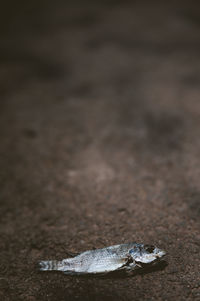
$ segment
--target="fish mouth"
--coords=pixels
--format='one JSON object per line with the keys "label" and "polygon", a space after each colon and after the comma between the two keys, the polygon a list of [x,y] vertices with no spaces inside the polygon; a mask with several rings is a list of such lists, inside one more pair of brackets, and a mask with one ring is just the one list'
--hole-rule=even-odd
{"label": "fish mouth", "polygon": [[154,265],[159,263],[163,261],[165,260],[163,260],[166,255],[167,255],[166,251],[162,250],[160,250],[158,254],[157,253],[155,260],[150,264]]}
{"label": "fish mouth", "polygon": [[135,262],[138,266],[143,267],[151,266],[156,265],[165,260],[162,259],[166,256],[167,253],[163,250],[158,250],[160,251],[156,254],[154,254],[154,258],[151,259],[153,260],[148,262],[144,262],[137,260],[135,260]]}
{"label": "fish mouth", "polygon": [[153,261],[145,263],[143,262],[135,261],[135,262],[138,266],[139,267],[143,268],[148,267],[159,265],[161,263],[165,261],[161,259],[163,258],[158,257],[153,260]]}
{"label": "fish mouth", "polygon": [[159,259],[160,259],[165,256],[166,256],[167,252],[166,254],[166,251],[162,250],[159,250],[158,254],[155,256]]}

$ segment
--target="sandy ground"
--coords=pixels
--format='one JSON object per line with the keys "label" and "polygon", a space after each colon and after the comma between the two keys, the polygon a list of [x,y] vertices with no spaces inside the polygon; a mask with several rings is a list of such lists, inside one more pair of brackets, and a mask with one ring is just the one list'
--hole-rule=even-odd
{"label": "sandy ground", "polygon": [[[0,31],[1,35],[0,56],[0,210],[0,297],[1,301],[18,300],[36,301],[100,300],[200,300],[200,258],[199,254],[200,240],[200,45],[200,6],[197,1],[79,1],[42,1],[26,1],[6,3],[0,13]],[[37,262],[42,259],[65,259],[67,251],[82,251],[130,241],[150,243],[165,249],[168,253],[166,266],[155,271],[128,277],[121,276],[99,277],[71,277],[56,273],[42,273],[37,271]]]}

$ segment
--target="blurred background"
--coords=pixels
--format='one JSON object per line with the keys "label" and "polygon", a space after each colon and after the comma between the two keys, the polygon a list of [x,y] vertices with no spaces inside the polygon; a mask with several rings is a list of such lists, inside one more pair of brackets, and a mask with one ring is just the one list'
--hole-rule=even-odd
{"label": "blurred background", "polygon": [[[200,300],[199,276],[200,216],[200,138],[200,1],[103,1],[36,1],[10,1],[1,4],[0,17],[0,239],[1,260],[0,279],[0,300],[161,300]],[[154,244],[166,250],[168,266],[155,272],[133,277],[87,278],[68,277],[57,273],[39,273],[36,266],[38,260],[67,258],[66,251],[81,251],[132,241]]]}

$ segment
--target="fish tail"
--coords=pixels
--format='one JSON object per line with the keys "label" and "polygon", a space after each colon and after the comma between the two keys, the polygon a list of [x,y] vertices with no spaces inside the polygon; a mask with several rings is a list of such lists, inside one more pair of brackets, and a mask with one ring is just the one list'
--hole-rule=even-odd
{"label": "fish tail", "polygon": [[62,261],[52,260],[48,261],[41,261],[39,262],[40,270],[41,271],[45,271],[60,270],[62,271],[64,267],[64,265]]}

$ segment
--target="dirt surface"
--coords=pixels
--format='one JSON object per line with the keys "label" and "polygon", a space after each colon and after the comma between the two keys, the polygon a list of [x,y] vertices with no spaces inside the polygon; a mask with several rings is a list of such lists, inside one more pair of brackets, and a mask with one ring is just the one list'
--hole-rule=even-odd
{"label": "dirt surface", "polygon": [[[197,1],[79,1],[42,1],[28,1],[6,3],[0,13],[1,44],[0,49],[0,203],[0,300],[58,301],[77,300],[200,300],[200,258],[199,254],[200,240],[200,26],[200,6]],[[143,242],[157,245],[168,252],[167,261],[168,265],[153,272],[129,277],[114,276],[106,277],[71,277],[56,273],[42,273],[37,271],[37,262],[42,259],[65,259],[67,251],[82,251],[130,241]]]}

